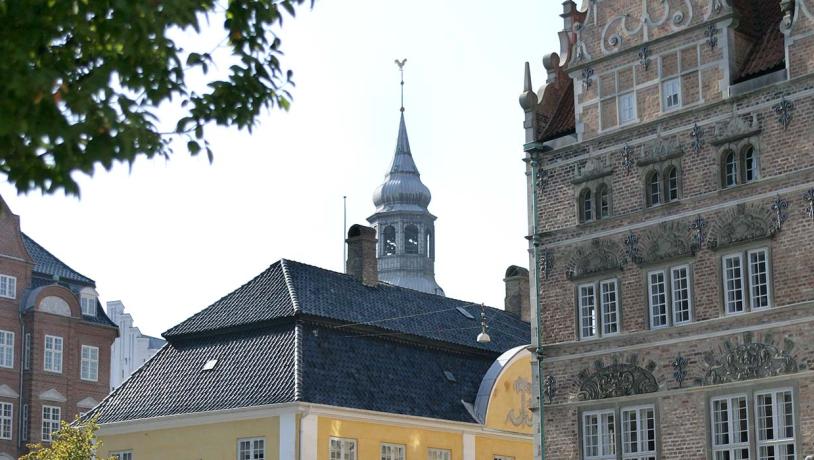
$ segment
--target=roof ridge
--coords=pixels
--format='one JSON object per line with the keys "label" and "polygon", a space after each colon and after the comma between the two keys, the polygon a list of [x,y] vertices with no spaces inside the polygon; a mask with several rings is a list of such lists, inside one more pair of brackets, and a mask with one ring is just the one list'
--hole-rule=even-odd
{"label": "roof ridge", "polygon": [[288,262],[284,257],[279,260],[282,269],[283,275],[289,294],[293,307],[295,314],[301,312],[300,306],[296,294],[296,292],[293,286],[292,279],[288,270],[287,263]]}

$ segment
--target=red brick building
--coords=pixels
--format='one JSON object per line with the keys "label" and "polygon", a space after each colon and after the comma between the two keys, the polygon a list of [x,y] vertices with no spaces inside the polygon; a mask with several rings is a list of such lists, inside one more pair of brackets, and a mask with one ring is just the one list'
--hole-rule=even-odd
{"label": "red brick building", "polygon": [[106,316],[98,300],[94,281],[74,271],[33,240],[20,231],[20,220],[0,197],[0,459],[15,458],[24,451],[27,443],[47,441],[60,420],[70,420],[93,407],[107,395],[109,387],[110,348],[118,329]]}
{"label": "red brick building", "polygon": [[561,53],[545,56],[546,84],[535,93],[528,66],[520,104],[524,108],[532,265],[533,338],[541,323],[542,392],[546,458],[620,459],[802,459],[814,451],[814,138],[814,0],[586,0],[580,8],[572,1],[563,1]]}

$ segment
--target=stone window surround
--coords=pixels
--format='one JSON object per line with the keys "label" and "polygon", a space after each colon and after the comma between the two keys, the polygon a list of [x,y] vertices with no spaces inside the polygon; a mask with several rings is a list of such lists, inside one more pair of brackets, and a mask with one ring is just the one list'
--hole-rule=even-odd
{"label": "stone window surround", "polygon": [[[720,147],[718,151],[719,159],[717,163],[717,171],[718,183],[721,189],[732,189],[761,180],[761,158],[758,137],[748,137],[738,141],[725,144]],[[736,154],[737,176],[736,184],[727,187],[725,177],[726,172],[725,165],[725,158],[730,151]],[[754,156],[754,165],[755,177],[749,181],[746,180],[744,175],[745,155],[749,148],[751,148]]]}
{"label": "stone window surround", "polygon": [[[639,121],[637,90],[635,74],[636,74],[635,65],[630,63],[608,71],[597,78],[598,84],[598,92],[600,119],[600,125],[597,127],[599,132],[612,130],[629,125],[634,124]],[[616,112],[616,125],[604,129],[601,119],[602,104],[611,100],[615,100]],[[633,97],[633,109],[634,113],[632,119],[623,123],[621,121],[621,103],[620,105],[621,96],[630,95],[631,93]],[[609,74],[613,74],[614,86],[614,91],[607,94],[603,94],[602,89],[602,78]],[[630,87],[620,91],[619,74],[625,71],[630,71],[632,80]]]}
{"label": "stone window surround", "polygon": [[[618,271],[605,271],[583,279],[579,279],[578,282],[574,282],[574,301],[576,341],[592,341],[610,337],[616,337],[622,335],[623,314],[622,295],[623,290]],[[582,333],[580,293],[580,288],[591,284],[594,288],[594,296],[595,314],[597,319],[596,324],[596,335],[587,337],[583,337]],[[601,283],[614,281],[616,289],[616,316],[617,332],[605,334],[604,329],[603,314],[601,302]]]}
{"label": "stone window surround", "polygon": [[616,453],[616,459],[623,459],[622,430],[621,412],[625,410],[647,408],[652,408],[654,413],[656,432],[656,458],[660,458],[659,454],[662,450],[660,423],[660,411],[659,398],[654,397],[651,393],[642,398],[637,398],[634,400],[627,398],[614,398],[611,400],[593,400],[587,403],[582,402],[580,408],[577,412],[578,422],[577,424],[579,444],[579,458],[584,458],[584,416],[592,413],[613,412],[614,416]]}
{"label": "stone window surround", "polygon": [[[657,264],[651,264],[640,266],[641,271],[644,300],[643,304],[647,310],[646,319],[646,328],[653,331],[685,326],[694,322],[695,318],[694,309],[695,311],[694,266],[694,258],[684,257],[666,261],[661,261]],[[672,269],[686,267],[688,274],[688,281],[690,312],[690,320],[676,325],[672,303]],[[668,325],[655,328],[652,324],[652,313],[650,303],[650,274],[661,271],[665,273],[665,281],[668,318]]]}
{"label": "stone window surround", "polygon": [[[607,219],[613,217],[613,197],[611,175],[610,174],[591,180],[585,181],[575,185],[574,190],[577,215],[577,221],[581,224],[587,224]],[[586,191],[590,191],[592,204],[592,218],[588,220],[584,219],[583,208],[583,195]],[[608,215],[604,217],[601,216],[600,209],[600,201],[599,192],[603,187],[607,190],[608,202]]]}
{"label": "stone window surround", "polygon": [[804,377],[796,374],[794,379],[789,379],[789,375],[772,378],[771,382],[748,381],[735,384],[727,384],[722,388],[706,392],[705,405],[706,443],[707,453],[712,454],[712,401],[717,398],[723,398],[729,396],[735,397],[742,395],[746,397],[747,403],[747,414],[749,430],[749,440],[750,458],[757,458],[757,441],[755,409],[756,394],[772,391],[781,391],[788,390],[792,391],[793,419],[795,431],[795,438],[794,443],[798,458],[801,457],[799,431],[800,427],[799,392],[799,379]]}
{"label": "stone window surround", "polygon": [[[720,305],[719,313],[721,317],[726,317],[739,316],[749,312],[756,312],[768,310],[775,308],[773,295],[774,291],[773,286],[773,266],[772,259],[773,253],[770,240],[764,239],[726,247],[717,251],[716,264],[720,289],[719,299]],[[743,263],[742,268],[742,274],[744,298],[744,311],[736,313],[727,313],[725,304],[726,296],[724,284],[724,273],[723,258],[734,254],[741,254]],[[767,275],[769,302],[769,306],[755,309],[751,308],[751,295],[750,290],[751,284],[749,268],[748,253],[755,250],[765,250],[767,253]]]}
{"label": "stone window surround", "polygon": [[[680,201],[684,198],[683,189],[683,171],[681,159],[681,156],[666,159],[649,164],[640,166],[640,179],[643,186],[643,209],[655,208]],[[650,204],[650,198],[649,181],[654,173],[658,173],[660,182],[660,202],[656,204]],[[677,199],[669,200],[669,171],[675,167],[678,186],[678,195]]]}

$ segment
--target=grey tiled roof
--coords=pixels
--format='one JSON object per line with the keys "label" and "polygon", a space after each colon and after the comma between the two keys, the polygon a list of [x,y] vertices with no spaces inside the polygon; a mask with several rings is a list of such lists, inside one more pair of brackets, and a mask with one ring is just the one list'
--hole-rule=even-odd
{"label": "grey tiled roof", "polygon": [[22,237],[25,247],[35,263],[34,271],[52,278],[57,275],[60,279],[74,281],[89,286],[95,286],[95,282],[91,279],[79,273],[68,266],[24,233],[22,233]]}
{"label": "grey tiled roof", "polygon": [[[362,323],[395,335],[408,335],[501,353],[517,345],[530,343],[530,325],[503,310],[487,307],[486,312],[492,343],[479,344],[474,340],[480,328],[479,306],[463,301],[385,284],[366,286],[350,276],[290,260],[281,260],[235,291],[163,334],[167,339],[177,336],[207,333],[299,314],[352,323]],[[476,319],[468,318],[458,311],[458,307],[465,309]]]}
{"label": "grey tiled roof", "polygon": [[[291,325],[225,337],[203,338],[187,343],[178,343],[163,348],[102,402],[92,413],[100,413],[100,423],[236,408],[294,401],[294,329]],[[218,359],[212,370],[202,370],[208,360]]]}

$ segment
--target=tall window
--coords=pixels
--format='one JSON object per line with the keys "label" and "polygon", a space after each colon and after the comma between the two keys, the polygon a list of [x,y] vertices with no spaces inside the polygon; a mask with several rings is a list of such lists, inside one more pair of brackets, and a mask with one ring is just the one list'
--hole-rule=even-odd
{"label": "tall window", "polygon": [[678,176],[678,172],[676,167],[670,167],[665,175],[666,177],[665,197],[665,201],[668,202],[674,201],[679,199],[679,191]]}
{"label": "tall window", "polygon": [[733,186],[737,184],[737,169],[737,158],[735,152],[729,151],[725,153],[724,164],[724,186],[728,187]]}
{"label": "tall window", "polygon": [[610,213],[610,209],[609,194],[608,188],[603,184],[598,188],[597,193],[597,216],[602,219],[609,217]]}
{"label": "tall window", "polygon": [[13,405],[10,403],[0,402],[0,439],[4,439],[8,440],[12,439],[13,429]]}
{"label": "tall window", "polygon": [[648,296],[650,316],[650,323],[652,330],[670,326],[683,324],[691,321],[691,310],[692,304],[691,297],[690,270],[688,265],[683,265],[648,272]]}
{"label": "tall window", "polygon": [[602,335],[612,335],[619,332],[619,310],[618,283],[615,278],[587,284],[579,285],[577,289],[579,314],[580,338],[593,338]]}
{"label": "tall window", "polygon": [[4,275],[0,275],[0,297],[12,299],[16,299],[16,278],[12,276]]}
{"label": "tall window", "polygon": [[615,413],[611,409],[610,411],[590,412],[583,414],[583,456],[585,460],[608,459],[616,460],[616,436]]}
{"label": "tall window", "polygon": [[[624,407],[618,410],[608,410],[585,412],[582,417],[583,458],[587,460],[615,460],[620,458],[617,454],[617,445],[621,445],[621,459],[626,460],[654,460],[658,458],[656,442],[657,432],[655,410],[653,406],[639,406],[637,407]],[[621,419],[621,433],[617,428],[616,421]]]}
{"label": "tall window", "polygon": [[247,438],[247,439],[238,439],[238,460],[265,460],[265,442],[264,438]]}
{"label": "tall window", "polygon": [[653,206],[657,205],[661,203],[661,184],[660,177],[658,172],[653,172],[648,176],[647,185],[647,206]]}
{"label": "tall window", "polygon": [[389,444],[381,444],[381,460],[405,460],[405,445]]}
{"label": "tall window", "polygon": [[61,373],[62,369],[63,341],[62,337],[46,335],[45,338],[44,363],[44,370],[47,371]]}
{"label": "tall window", "polygon": [[590,189],[584,189],[580,194],[579,202],[580,212],[580,216],[581,222],[589,222],[593,220],[593,205],[592,194]]}
{"label": "tall window", "polygon": [[756,393],[755,397],[758,459],[796,459],[793,402],[791,390],[781,390]]}
{"label": "tall window", "polygon": [[633,92],[621,95],[618,99],[619,109],[619,124],[622,125],[633,121],[636,117],[635,97]]}
{"label": "tall window", "polygon": [[678,77],[673,79],[667,80],[662,83],[662,88],[663,110],[667,111],[681,107],[680,85],[680,81]]}
{"label": "tall window", "polygon": [[431,448],[428,451],[428,460],[451,460],[451,450]]}
{"label": "tall window", "polygon": [[353,439],[331,437],[329,440],[329,460],[356,460],[357,456],[356,441]]}
{"label": "tall window", "polygon": [[[750,440],[754,435],[758,452],[757,460],[778,460],[797,459],[795,446],[796,432],[794,412],[793,394],[790,389],[756,390],[753,400],[745,394],[712,398],[711,403],[712,448],[715,460],[751,459]],[[750,421],[750,413],[754,414],[755,422]],[[748,407],[753,403],[752,412]]]}
{"label": "tall window", "polygon": [[28,440],[28,435],[30,426],[29,423],[29,405],[25,403],[22,407],[22,427],[21,438],[24,442]]}
{"label": "tall window", "polygon": [[404,241],[405,253],[410,254],[419,254],[419,232],[417,226],[411,224],[404,227]]}
{"label": "tall window", "polygon": [[0,367],[10,368],[14,368],[14,333],[9,331],[0,331]]}
{"label": "tall window", "polygon": [[645,407],[625,409],[621,410],[622,426],[622,434],[623,460],[656,460],[656,437],[655,414],[654,407]]}
{"label": "tall window", "polygon": [[93,381],[98,381],[99,348],[97,347],[82,345],[81,350],[81,365],[80,376],[82,380]]}
{"label": "tall window", "polygon": [[[726,314],[735,314],[744,312],[748,309],[756,310],[771,307],[771,288],[768,249],[762,248],[722,256],[722,281],[724,306]],[[746,269],[744,263],[749,264]]]}
{"label": "tall window", "polygon": [[52,406],[42,406],[42,441],[52,441],[52,434],[58,431],[60,427],[61,413],[60,407]]}
{"label": "tall window", "polygon": [[743,154],[743,170],[744,182],[750,182],[756,179],[756,174],[757,168],[756,161],[756,157],[754,149],[751,145],[746,147]]}
{"label": "tall window", "polygon": [[748,183],[758,179],[759,173],[758,157],[757,153],[752,145],[746,145],[739,153],[731,150],[727,150],[722,153],[721,162],[721,175],[722,187],[726,188],[741,184]]}
{"label": "tall window", "polygon": [[383,235],[383,255],[388,256],[396,254],[397,245],[396,240],[396,235],[395,228],[389,225],[384,228]]}
{"label": "tall window", "polygon": [[23,358],[24,364],[24,369],[29,370],[31,366],[31,333],[26,333],[24,337],[24,354]]}

